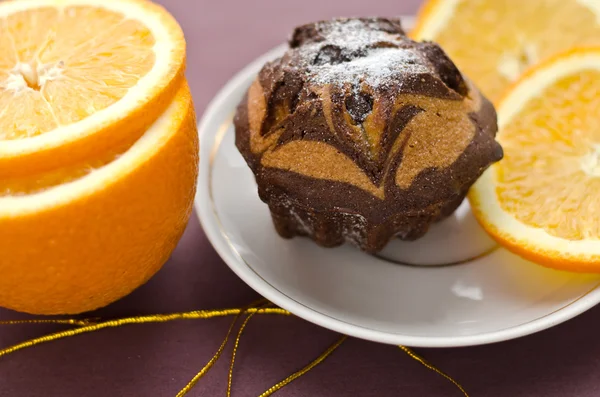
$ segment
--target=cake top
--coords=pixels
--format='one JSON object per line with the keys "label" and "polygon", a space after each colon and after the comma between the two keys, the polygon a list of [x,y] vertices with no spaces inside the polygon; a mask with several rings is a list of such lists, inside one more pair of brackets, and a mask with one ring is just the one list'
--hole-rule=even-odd
{"label": "cake top", "polygon": [[[410,40],[402,29],[400,21],[395,19],[373,18],[339,18],[334,20],[312,23],[296,28],[290,40],[290,49],[281,60],[279,67],[292,74],[297,73],[304,74],[305,83],[316,86],[322,86],[330,84],[340,87],[349,84],[355,87],[365,85],[375,90],[386,89],[401,89],[407,82],[406,91],[415,90],[419,76],[435,76],[456,92],[465,94],[466,90],[463,79],[458,70],[437,45],[428,42],[420,43]],[[432,87],[438,89],[438,96],[444,91],[443,87]],[[429,80],[426,85],[432,85]]]}
{"label": "cake top", "polygon": [[320,85],[364,82],[373,88],[388,84],[398,78],[400,74],[410,74],[427,73],[429,66],[427,60],[420,55],[418,49],[408,41],[399,23],[385,20],[338,19],[332,21],[320,22],[297,29],[292,39],[291,48],[298,48],[298,65],[306,70],[310,82]]}

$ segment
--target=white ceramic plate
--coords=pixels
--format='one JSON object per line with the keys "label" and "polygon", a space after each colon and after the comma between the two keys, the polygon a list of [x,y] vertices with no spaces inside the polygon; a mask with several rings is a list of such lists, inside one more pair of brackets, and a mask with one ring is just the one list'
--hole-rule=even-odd
{"label": "white ceramic plate", "polygon": [[[467,346],[502,341],[533,333],[570,319],[600,302],[600,277],[559,272],[537,266],[495,246],[473,219],[466,201],[453,217],[434,227],[425,238],[413,243],[394,242],[379,257],[369,256],[350,246],[324,250],[305,238],[285,240],[277,235],[272,225],[268,208],[259,200],[253,175],[234,145],[233,113],[247,88],[265,62],[278,56],[285,49],[281,46],[251,63],[225,86],[210,105],[200,125],[201,163],[196,208],[206,234],[220,255],[236,274],[259,293],[276,304],[307,320],[348,335],[384,343],[429,347]],[[392,258],[397,262],[426,265],[459,264],[441,267],[399,265],[382,258]]]}

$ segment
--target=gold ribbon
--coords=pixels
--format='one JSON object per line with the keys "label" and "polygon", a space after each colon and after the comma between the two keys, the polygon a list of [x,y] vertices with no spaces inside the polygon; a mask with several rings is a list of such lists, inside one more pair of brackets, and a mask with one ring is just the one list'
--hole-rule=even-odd
{"label": "gold ribbon", "polygon": [[[190,320],[234,316],[233,320],[223,341],[213,356],[207,363],[177,395],[177,397],[183,397],[192,389],[203,376],[207,374],[223,353],[239,319],[245,315],[246,317],[239,329],[235,340],[228,375],[227,397],[231,397],[231,389],[233,381],[233,371],[235,359],[243,333],[252,317],[256,315],[278,315],[291,316],[291,313],[283,309],[275,307],[269,307],[273,305],[263,299],[246,307],[217,310],[204,310],[178,313],[138,316],[105,321],[96,318],[90,319],[40,319],[0,321],[0,326],[27,324],[54,324],[71,325],[79,328],[50,334],[23,342],[0,350],[0,358],[16,352],[20,350],[74,336],[98,331],[109,328],[115,328],[127,325],[154,323],[163,323],[180,320]],[[315,359],[301,369],[289,376],[259,395],[259,397],[268,397],[315,368],[325,360],[346,341],[348,337],[342,336]],[[398,346],[402,351],[428,369],[445,378],[461,391],[465,397],[469,397],[466,391],[456,380],[427,361],[409,348],[404,346]]]}

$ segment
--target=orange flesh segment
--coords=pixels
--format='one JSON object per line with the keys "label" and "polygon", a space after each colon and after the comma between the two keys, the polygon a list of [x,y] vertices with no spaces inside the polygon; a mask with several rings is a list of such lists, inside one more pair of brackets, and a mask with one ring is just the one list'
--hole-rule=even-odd
{"label": "orange flesh segment", "polygon": [[581,46],[600,43],[600,24],[596,15],[587,7],[575,1],[554,0],[536,1],[492,0],[472,0],[459,2],[452,17],[434,39],[440,44],[462,71],[474,81],[489,99],[495,102],[499,99],[506,87],[517,79],[526,68],[552,55],[575,46]]}
{"label": "orange flesh segment", "polygon": [[600,71],[586,70],[559,80],[535,98],[528,102],[502,131],[500,137],[505,153],[505,159],[496,166],[497,187],[496,192],[502,208],[525,224],[543,229],[551,235],[571,240],[600,239],[600,128],[600,97],[599,93]]}
{"label": "orange flesh segment", "polygon": [[154,46],[155,40],[150,30],[141,23],[116,12],[88,6],[72,6],[61,8],[41,8],[19,12],[0,19],[0,140],[13,140],[41,135],[56,128],[77,122],[117,102],[151,70],[155,62]]}

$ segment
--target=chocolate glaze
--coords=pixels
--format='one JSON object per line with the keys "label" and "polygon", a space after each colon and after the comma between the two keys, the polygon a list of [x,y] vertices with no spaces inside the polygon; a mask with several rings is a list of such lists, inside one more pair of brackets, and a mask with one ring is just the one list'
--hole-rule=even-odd
{"label": "chocolate glaze", "polygon": [[[321,245],[331,247],[350,241],[368,252],[378,252],[394,236],[404,239],[416,239],[426,233],[431,224],[450,215],[463,200],[469,188],[490,164],[502,158],[502,149],[494,139],[497,128],[495,109],[461,74],[444,52],[435,43],[416,43],[406,37],[397,19],[361,18],[318,22],[296,28],[290,40],[290,49],[280,58],[265,65],[254,84],[239,105],[235,119],[237,147],[255,174],[261,199],[269,205],[277,231],[284,237],[309,236]],[[296,141],[325,143],[353,161],[380,193],[375,195],[356,184],[340,181],[325,168],[318,178],[293,168],[300,158],[289,157],[289,166],[265,166],[263,156]],[[456,157],[443,153],[454,161],[446,167],[428,166],[420,170],[407,186],[398,185],[397,174],[403,161],[414,161],[407,151],[415,146],[429,148],[424,157],[437,153],[436,140],[423,143],[416,138],[428,118],[449,130],[469,126],[461,136],[469,139]],[[384,63],[372,65],[371,61]]]}

